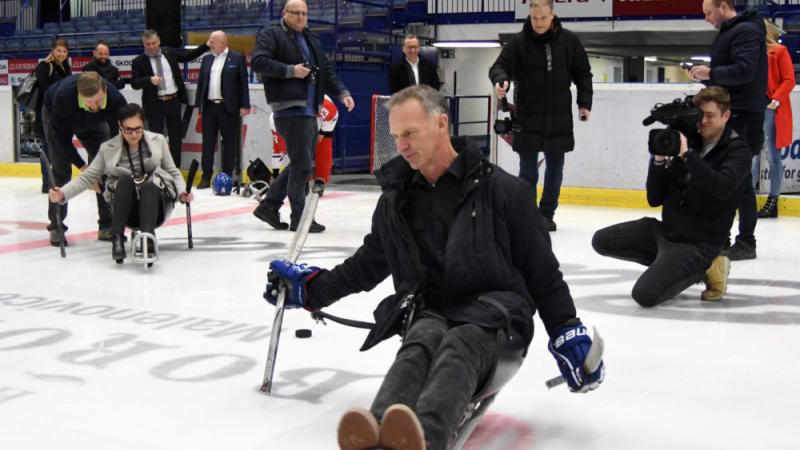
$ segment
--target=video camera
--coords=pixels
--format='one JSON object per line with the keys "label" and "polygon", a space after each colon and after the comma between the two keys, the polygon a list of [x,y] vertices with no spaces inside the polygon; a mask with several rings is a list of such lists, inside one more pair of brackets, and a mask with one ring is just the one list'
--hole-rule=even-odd
{"label": "video camera", "polygon": [[502,119],[497,119],[494,124],[494,130],[496,134],[500,135],[504,135],[512,133],[515,129],[515,115],[513,110],[510,106],[506,97],[501,98],[501,107],[502,111],[509,113],[509,116]]}
{"label": "video camera", "polygon": [[303,66],[310,70],[308,77],[311,82],[315,82],[318,75],[319,70],[319,66],[313,65],[306,61],[306,62],[303,63]]}
{"label": "video camera", "polygon": [[648,142],[648,149],[651,154],[663,156],[677,156],[680,151],[680,132],[686,136],[690,147],[701,139],[696,127],[703,115],[702,111],[693,104],[693,96],[689,95],[682,99],[678,98],[667,104],[658,103],[652,108],[648,117],[643,120],[643,125],[648,126],[656,122],[664,124],[667,128],[650,130]]}

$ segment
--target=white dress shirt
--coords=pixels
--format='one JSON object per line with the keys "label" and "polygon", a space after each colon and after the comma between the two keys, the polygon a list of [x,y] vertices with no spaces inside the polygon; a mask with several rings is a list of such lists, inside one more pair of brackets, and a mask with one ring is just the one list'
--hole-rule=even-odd
{"label": "white dress shirt", "polygon": [[420,84],[419,79],[419,58],[418,58],[416,63],[413,63],[406,58],[406,60],[411,67],[414,75],[414,82],[415,86]]}
{"label": "white dress shirt", "polygon": [[[161,60],[164,82],[164,90],[158,90],[158,96],[171,95],[177,93],[178,89],[174,81],[174,80],[170,65],[162,52]],[[151,66],[154,74],[157,76],[158,72],[155,58],[148,55]]]}
{"label": "white dress shirt", "polygon": [[221,76],[228,53],[228,48],[226,47],[224,51],[218,55],[214,55],[214,60],[211,67],[209,81],[209,86],[207,98],[209,100],[223,100],[223,95],[221,89]]}

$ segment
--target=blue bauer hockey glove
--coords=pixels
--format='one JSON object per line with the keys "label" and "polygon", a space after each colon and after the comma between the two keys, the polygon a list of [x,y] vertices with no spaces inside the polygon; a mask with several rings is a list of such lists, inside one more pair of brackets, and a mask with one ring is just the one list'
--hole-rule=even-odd
{"label": "blue bauer hockey glove", "polygon": [[320,273],[321,269],[317,267],[304,264],[294,264],[286,260],[274,260],[270,262],[270,270],[268,273],[268,281],[265,292],[263,296],[266,301],[275,306],[278,298],[279,289],[282,283],[286,288],[286,294],[284,302],[285,307],[289,309],[306,307],[307,296],[306,293],[306,283]]}
{"label": "blue bauer hockey glove", "polygon": [[548,348],[556,360],[561,373],[572,392],[586,392],[596,389],[604,381],[605,369],[601,353],[598,361],[587,361],[587,357],[592,346],[592,340],[589,336],[586,329],[579,320],[573,325],[565,326],[559,329],[554,337],[549,341]]}

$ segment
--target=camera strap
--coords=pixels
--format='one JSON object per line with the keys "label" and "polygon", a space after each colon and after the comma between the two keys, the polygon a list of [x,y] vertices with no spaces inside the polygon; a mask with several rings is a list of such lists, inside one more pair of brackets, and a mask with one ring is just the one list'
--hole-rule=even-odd
{"label": "camera strap", "polygon": [[148,178],[144,164],[145,148],[144,139],[140,140],[139,153],[139,161],[141,169],[141,176],[137,174],[136,167],[133,162],[130,149],[126,142],[124,145],[132,172],[134,184],[136,189],[137,200],[139,200],[139,192],[140,186],[146,182]]}

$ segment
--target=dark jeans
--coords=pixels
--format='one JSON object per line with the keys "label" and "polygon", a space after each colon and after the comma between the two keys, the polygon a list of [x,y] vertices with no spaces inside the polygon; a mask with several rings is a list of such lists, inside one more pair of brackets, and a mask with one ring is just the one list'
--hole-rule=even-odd
{"label": "dark jeans", "polygon": [[[44,130],[42,113],[43,115],[43,107],[39,106],[36,110],[35,120],[33,124],[33,130],[34,134],[41,142],[41,149],[51,160],[51,155],[49,151],[49,147]],[[40,158],[40,163],[42,179],[42,187],[48,187],[49,183],[47,179],[47,173],[43,162]]]}
{"label": "dark jeans", "polygon": [[[764,142],[764,113],[739,111],[733,113],[730,121],[734,130],[746,140],[753,156],[758,157]],[[735,241],[744,241],[755,247],[756,241],[754,234],[757,221],[756,197],[751,173],[748,173],[745,183],[744,192],[738,209],[739,213],[739,233]]]}
{"label": "dark jeans", "polygon": [[497,331],[470,324],[455,325],[434,314],[423,312],[411,326],[397,355],[378,392],[370,411],[379,421],[387,408],[393,404],[400,403],[407,405],[415,411],[423,427],[429,450],[444,450],[462,415],[479,385],[485,382],[497,362]]}
{"label": "dark jeans", "polygon": [[[146,111],[147,126],[149,131],[167,135],[169,143],[170,153],[177,168],[181,168],[181,152],[183,133],[181,111],[181,102],[177,97],[168,101],[157,100],[155,108]],[[165,123],[166,122],[167,133],[164,133]]]}
{"label": "dark jeans", "polygon": [[[44,128],[50,151],[53,174],[56,186],[61,187],[71,180],[72,174],[71,161],[59,148],[55,140],[55,132],[48,112],[44,109],[42,117]],[[89,133],[80,135],[78,139],[86,150],[91,162],[97,154],[102,143],[109,139],[110,134],[107,123],[103,122],[99,128]],[[102,195],[96,194],[98,213],[98,229],[109,229],[111,225],[111,212]],[[60,208],[60,212],[62,223],[66,219],[68,211],[67,204],[59,205],[48,202],[48,215],[50,222],[46,229],[51,230],[57,229],[56,208]],[[65,224],[64,231],[68,230]]]}
{"label": "dark jeans", "polygon": [[657,305],[675,296],[693,284],[700,282],[717,253],[690,243],[670,241],[664,233],[662,223],[654,218],[643,218],[638,220],[616,224],[598,231],[593,235],[592,244],[596,252],[602,255],[633,262],[649,267],[639,278],[632,289],[632,297],[640,306],[649,307]]}
{"label": "dark jeans", "polygon": [[126,226],[139,229],[143,232],[154,233],[156,227],[164,222],[164,206],[161,195],[161,191],[156,185],[149,181],[140,186],[138,194],[132,177],[127,175],[119,178],[116,187],[113,198],[112,232],[122,234]]}
{"label": "dark jeans", "polygon": [[[544,177],[543,190],[539,208],[542,215],[552,219],[558,204],[563,176],[563,168],[566,155],[562,152],[554,152],[544,151],[546,168]],[[539,175],[538,164],[539,151],[524,154],[520,154],[520,166],[519,177],[528,182],[532,185],[535,194],[536,194]]]}
{"label": "dark jeans", "polygon": [[314,157],[314,151],[317,139],[317,124],[316,117],[303,116],[301,117],[287,117],[274,119],[276,130],[284,138],[290,162],[288,166],[270,186],[265,200],[280,206],[288,195],[291,208],[291,221],[298,224],[304,208],[306,183],[312,172]]}
{"label": "dark jeans", "polygon": [[240,124],[238,113],[229,113],[223,103],[217,104],[206,101],[204,108],[202,123],[203,130],[202,137],[203,141],[202,164],[203,176],[210,177],[213,171],[214,159],[214,149],[218,134],[222,136],[221,155],[221,170],[232,177],[237,156],[240,150],[239,134]]}

